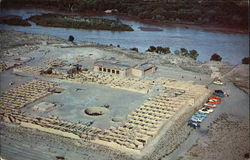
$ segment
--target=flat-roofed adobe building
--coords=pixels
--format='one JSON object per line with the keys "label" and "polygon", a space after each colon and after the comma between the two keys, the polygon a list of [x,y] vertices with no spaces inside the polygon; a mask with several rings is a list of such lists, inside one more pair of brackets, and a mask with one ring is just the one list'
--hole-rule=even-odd
{"label": "flat-roofed adobe building", "polygon": [[102,61],[95,61],[94,64],[94,72],[100,72],[112,74],[118,75],[122,77],[130,77],[128,76],[137,77],[142,77],[144,76],[155,72],[157,68],[155,65],[147,63],[144,63],[135,65],[123,64],[119,62],[115,61],[116,62],[110,61],[100,60]]}
{"label": "flat-roofed adobe building", "polygon": [[106,61],[95,61],[94,64],[94,72],[102,72],[107,73],[114,74],[124,77],[129,76],[129,70],[132,66],[126,64],[122,64],[118,62]]}

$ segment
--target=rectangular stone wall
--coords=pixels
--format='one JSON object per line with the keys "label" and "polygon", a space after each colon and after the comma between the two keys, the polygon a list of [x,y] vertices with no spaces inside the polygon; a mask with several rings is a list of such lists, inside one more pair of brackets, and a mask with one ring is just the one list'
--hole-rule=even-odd
{"label": "rectangular stone wall", "polygon": [[132,67],[130,72],[132,76],[138,77],[142,77],[144,75],[143,71],[133,68]]}

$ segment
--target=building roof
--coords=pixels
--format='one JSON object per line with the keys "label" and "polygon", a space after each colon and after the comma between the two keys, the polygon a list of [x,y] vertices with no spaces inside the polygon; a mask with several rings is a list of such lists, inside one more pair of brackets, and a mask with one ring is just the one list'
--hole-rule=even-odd
{"label": "building roof", "polygon": [[[74,66],[67,66],[59,67],[59,70],[63,71],[67,71],[71,69],[76,68],[75,64]],[[55,68],[57,68],[56,66]]]}
{"label": "building roof", "polygon": [[118,62],[114,62],[104,61],[98,61],[94,64],[96,65],[109,68],[117,69],[122,70],[126,70],[130,68],[131,68],[131,66],[126,64],[122,64]]}
{"label": "building roof", "polygon": [[143,70],[144,71],[153,67],[155,66],[153,64],[145,63],[140,65],[139,65],[135,67],[136,69]]}

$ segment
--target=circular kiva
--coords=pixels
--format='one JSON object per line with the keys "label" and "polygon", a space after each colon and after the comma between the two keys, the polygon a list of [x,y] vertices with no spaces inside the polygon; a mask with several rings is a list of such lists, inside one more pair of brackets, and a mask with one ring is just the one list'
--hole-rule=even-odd
{"label": "circular kiva", "polygon": [[84,113],[90,116],[98,116],[106,114],[108,111],[108,109],[104,107],[90,107],[86,109],[85,108]]}

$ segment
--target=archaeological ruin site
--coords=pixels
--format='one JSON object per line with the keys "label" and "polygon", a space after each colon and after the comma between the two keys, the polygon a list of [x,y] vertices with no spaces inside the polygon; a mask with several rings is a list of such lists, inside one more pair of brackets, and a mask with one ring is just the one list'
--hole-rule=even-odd
{"label": "archaeological ruin site", "polygon": [[243,0],[224,0],[220,1],[206,0],[74,0],[0,0],[0,128],[0,160],[250,160],[249,127],[249,66],[250,62],[249,51],[249,1]]}
{"label": "archaeological ruin site", "polygon": [[66,137],[73,140],[81,141],[83,146],[93,145],[100,146],[115,153],[116,151],[131,158],[138,159],[143,159],[162,156],[166,154],[170,154],[178,145],[184,141],[192,129],[186,125],[188,118],[198,109],[200,104],[204,102],[211,93],[204,85],[195,84],[191,81],[178,81],[156,73],[158,72],[158,66],[144,61],[126,61],[118,56],[116,58],[112,57],[104,57],[99,54],[82,56],[81,52],[76,49],[79,53],[75,53],[70,57],[61,53],[64,48],[56,46],[49,46],[52,53],[54,49],[53,58],[50,53],[45,59],[41,59],[42,55],[36,52],[32,53],[34,57],[32,61],[18,60],[19,64],[15,64],[8,68],[6,64],[12,60],[1,61],[2,73],[6,72],[12,75],[12,80],[24,78],[19,83],[7,84],[0,96],[0,118],[6,123],[10,123],[22,127],[29,128],[49,134],[57,135],[61,137]]}

